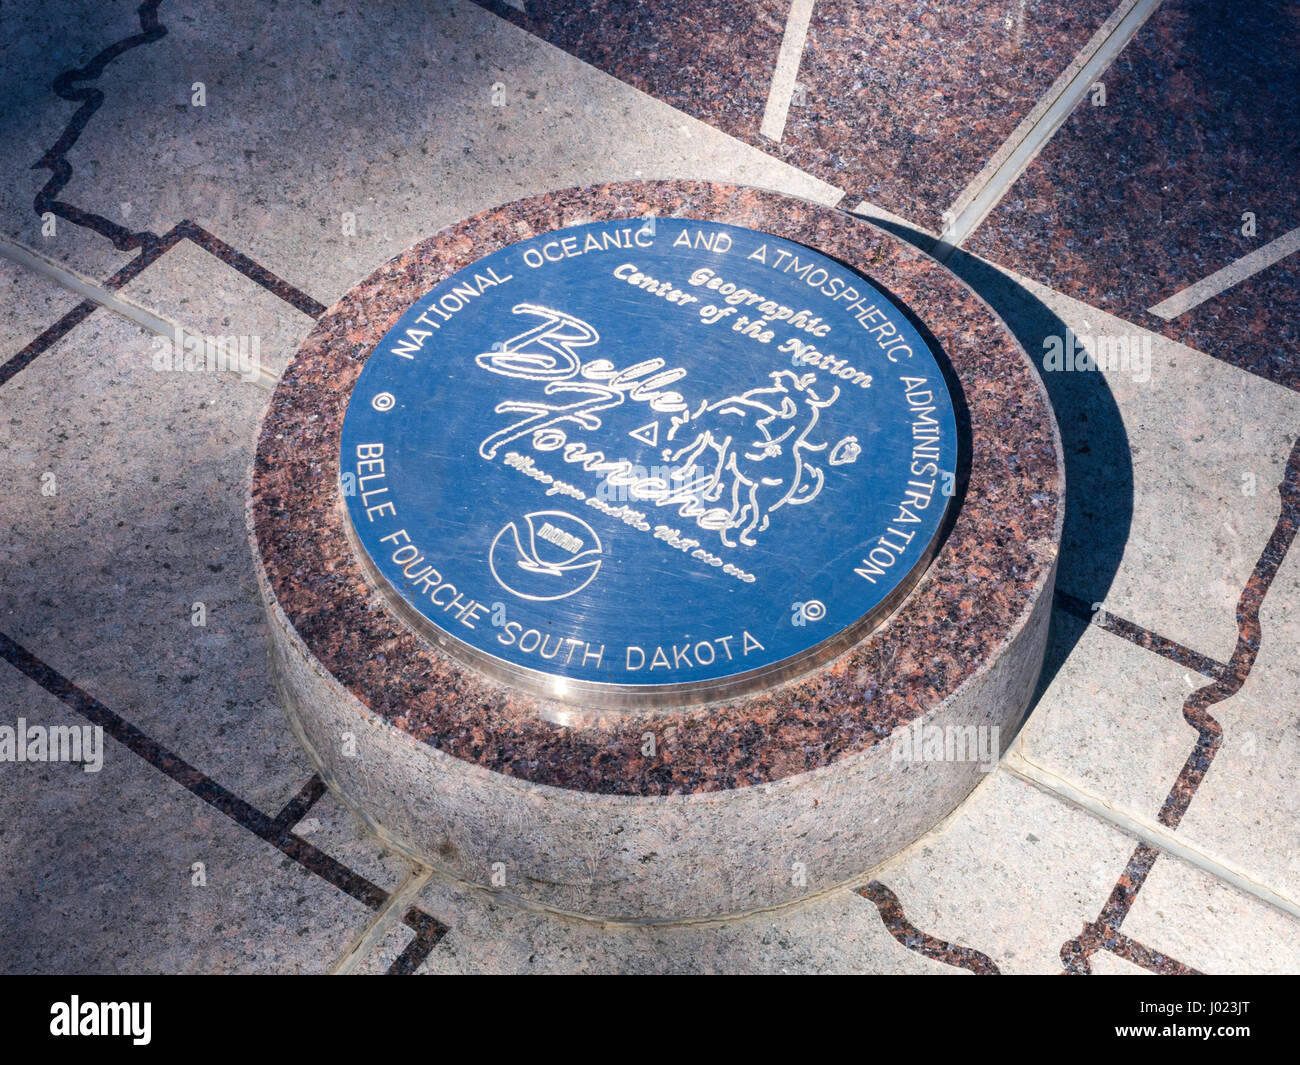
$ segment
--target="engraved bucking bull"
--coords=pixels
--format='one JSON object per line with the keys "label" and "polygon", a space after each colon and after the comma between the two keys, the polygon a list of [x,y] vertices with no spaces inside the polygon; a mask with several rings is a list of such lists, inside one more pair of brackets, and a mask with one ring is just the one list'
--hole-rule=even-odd
{"label": "engraved bucking bull", "polygon": [[[837,385],[824,400],[812,387],[817,375],[783,370],[770,373],[772,383],[715,401],[702,401],[693,413],[677,388],[686,376],[685,368],[667,368],[664,358],[652,357],[620,370],[604,358],[583,359],[578,350],[596,346],[600,335],[590,324],[570,314],[529,302],[514,305],[512,313],[538,319],[540,323],[475,356],[478,366],[494,374],[542,384],[543,399],[504,399],[493,410],[518,418],[484,438],[478,449],[484,459],[494,460],[503,447],[528,439],[536,451],[557,454],[564,462],[628,488],[632,498],[676,509],[702,529],[717,532],[724,546],[755,546],[755,535],[769,528],[771,513],[783,506],[807,504],[821,493],[825,479],[823,469],[808,457],[829,450],[825,462],[837,466],[855,461],[862,450],[855,436],[843,437],[833,448],[810,439],[822,411],[834,404],[841,394]],[[628,401],[646,404],[653,413],[668,415],[671,423],[665,439],[676,446],[662,449],[663,459],[678,467],[672,483],[650,475],[625,457],[610,457],[570,434],[587,434],[602,427],[601,413]],[[678,442],[693,432],[690,442]]]}
{"label": "engraved bucking bull", "polygon": [[[770,514],[785,505],[803,505],[818,497],[824,485],[824,470],[808,460],[810,455],[828,450],[828,442],[815,443],[810,439],[822,411],[835,403],[840,393],[837,385],[825,400],[811,387],[817,376],[784,370],[770,373],[773,384],[702,404],[695,412],[674,418],[666,439],[676,442],[683,428],[695,432],[691,442],[664,450],[664,460],[687,469],[704,469],[703,476],[691,476],[691,486],[705,504],[723,504],[709,507],[697,523],[717,530],[725,546],[755,545],[755,535],[769,528]],[[845,437],[826,456],[829,464],[840,465],[855,461],[861,450],[855,437]],[[728,534],[738,530],[735,540]]]}

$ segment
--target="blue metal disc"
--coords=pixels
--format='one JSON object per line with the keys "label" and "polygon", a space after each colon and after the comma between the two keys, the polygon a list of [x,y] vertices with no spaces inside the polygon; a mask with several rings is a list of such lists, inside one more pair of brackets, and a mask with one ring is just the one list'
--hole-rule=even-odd
{"label": "blue metal disc", "polygon": [[361,372],[342,423],[341,481],[352,530],[378,584],[402,616],[453,655],[510,682],[595,706],[700,701],[756,688],[810,667],[859,637],[894,606],[930,558],[954,486],[958,446],[953,403],[936,357],[897,305],[858,273],[808,248],[758,231],[704,221],[659,218],[591,223],[542,234],[488,255],[434,287],[382,338]]}

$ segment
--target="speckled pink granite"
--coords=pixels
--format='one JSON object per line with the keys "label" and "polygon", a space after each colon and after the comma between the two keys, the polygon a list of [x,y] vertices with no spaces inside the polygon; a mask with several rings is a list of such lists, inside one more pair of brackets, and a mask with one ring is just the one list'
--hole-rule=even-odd
{"label": "speckled pink granite", "polygon": [[[1167,322],[1147,310],[1300,225],[1300,91],[1300,5],[1293,3],[1226,4],[1208,0],[1165,0],[1105,72],[1106,106],[1085,98],[963,247],[1085,302],[1290,388],[1300,390],[1300,264],[1293,255]],[[1257,233],[1242,233],[1244,211],[1256,215]]]}
{"label": "speckled pink granite", "polygon": [[[1059,445],[1044,391],[1018,343],[982,301],[936,261],[866,222],[834,210],[755,189],[691,182],[637,182],[559,191],[484,212],[415,246],[361,282],[323,316],[289,366],[270,404],[255,459],[251,522],[270,591],[309,650],[359,700],[391,724],[448,755],[532,783],[604,794],[644,796],[711,792],[770,782],[823,767],[870,748],[947,697],[994,659],[1024,624],[1051,577],[1065,499]],[[831,664],[762,695],[667,713],[607,712],[574,727],[548,721],[538,700],[488,681],[430,646],[388,612],[349,546],[338,488],[339,434],[346,403],[363,364],[383,334],[412,303],[441,279],[508,244],[564,225],[651,214],[709,219],[754,228],[812,246],[854,267],[911,309],[945,352],[962,387],[969,412],[970,475],[961,509],[931,570],[890,619]],[[658,735],[676,729],[651,758],[642,755],[642,735],[652,723]]]}
{"label": "speckled pink granite", "polygon": [[796,89],[781,137],[775,142],[759,133],[791,7],[790,0],[747,0],[743,3],[702,4],[681,0],[528,0],[526,12],[500,0],[476,0],[480,5],[618,79],[844,190],[849,204],[864,200],[937,232],[944,213],[1119,5],[1117,0],[816,0],[798,63]]}

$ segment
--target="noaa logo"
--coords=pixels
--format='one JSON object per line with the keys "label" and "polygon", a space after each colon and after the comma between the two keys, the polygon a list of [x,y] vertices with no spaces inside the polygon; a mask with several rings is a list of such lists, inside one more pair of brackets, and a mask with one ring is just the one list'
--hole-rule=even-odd
{"label": "noaa logo", "polygon": [[594,579],[601,565],[602,545],[596,532],[584,521],[566,512],[542,511],[527,514],[520,521],[511,521],[496,534],[489,551],[489,566],[499,585],[517,597],[533,601],[550,601],[566,598],[582,590]]}

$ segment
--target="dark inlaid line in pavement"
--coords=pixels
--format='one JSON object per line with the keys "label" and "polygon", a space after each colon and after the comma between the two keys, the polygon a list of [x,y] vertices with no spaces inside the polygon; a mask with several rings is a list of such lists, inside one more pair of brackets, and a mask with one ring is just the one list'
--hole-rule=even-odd
{"label": "dark inlaid line in pavement", "polygon": [[326,307],[215,235],[188,219],[184,219],[160,236],[149,235],[152,239],[140,249],[140,254],[117,271],[104,283],[104,287],[116,291],[128,284],[182,240],[188,240],[309,317],[318,318]]}
{"label": "dark inlaid line in pavement", "polygon": [[79,83],[97,81],[111,61],[136,47],[162,39],[168,33],[157,17],[161,0],[146,0],[137,10],[141,30],[101,50],[87,65],[60,73],[51,88],[62,99],[82,102],[57,140],[32,167],[49,169],[53,174],[34,199],[33,208],[38,215],[48,212],[105,237],[120,251],[141,250],[141,256],[118,271],[106,286],[115,289],[124,285],[182,239],[188,239],[310,317],[318,318],[326,307],[187,218],[162,235],[147,230],[133,231],[99,215],[57,198],[73,177],[74,169],[66,157],[105,98],[103,90]]}
{"label": "dark inlaid line in pavement", "polygon": [[[155,237],[141,247],[138,255],[120,268],[102,284],[104,289],[116,291],[127,285],[182,240],[189,240],[309,317],[318,318],[325,310],[324,306],[228,244],[189,220],[183,220],[163,235]],[[100,305],[88,299],[66,314],[0,367],[0,387],[66,335]]]}
{"label": "dark inlaid line in pavement", "polygon": [[318,319],[325,311],[325,306],[282,279],[246,255],[191,221],[185,219],[174,230],[248,278],[308,316]]}
{"label": "dark inlaid line in pavement", "polygon": [[404,924],[415,931],[415,935],[402,952],[392,963],[387,971],[387,975],[409,975],[417,971],[432,950],[441,940],[450,929],[429,915],[415,908],[410,908],[402,919]]}
{"label": "dark inlaid line in pavement", "polygon": [[[151,738],[0,631],[0,656],[37,684],[158,770],[242,827],[264,840],[307,869],[373,910],[378,910],[389,900],[391,894],[295,834],[284,824],[285,810],[274,819],[251,805]],[[417,934],[403,953],[414,971],[445,933],[446,927],[421,911],[412,908],[404,920]],[[303,798],[303,792],[285,808],[288,810]]]}
{"label": "dark inlaid line in pavement", "polygon": [[1106,902],[1097,920],[1086,925],[1078,937],[1067,941],[1060,950],[1065,972],[1072,975],[1087,975],[1091,973],[1090,956],[1101,950],[1110,950],[1118,943],[1119,929],[1160,853],[1156,847],[1142,842],[1136,848]]}
{"label": "dark inlaid line in pavement", "polygon": [[[1281,505],[1278,520],[1237,603],[1238,639],[1232,658],[1214,682],[1193,692],[1183,704],[1183,718],[1198,731],[1198,738],[1157,816],[1161,824],[1176,831],[1221,745],[1224,730],[1210,713],[1208,708],[1236,694],[1246,682],[1257,657],[1262,634],[1259,611],[1300,526],[1300,438],[1292,448],[1279,490]],[[1114,950],[1123,938],[1118,932],[1160,851],[1145,842],[1136,849],[1097,921],[1086,926],[1081,936],[1064,944],[1061,954],[1067,973],[1090,972],[1088,958],[1098,950]]]}
{"label": "dark inlaid line in pavement", "polygon": [[887,887],[878,881],[872,881],[863,887],[856,889],[856,893],[875,904],[888,931],[904,947],[943,963],[968,970],[978,975],[1000,975],[1000,970],[988,956],[974,949],[953,944],[922,932],[907,920],[897,896]]}
{"label": "dark inlaid line in pavement", "polygon": [[182,235],[176,232],[178,227],[174,227],[171,231],[145,245],[138,256],[125,264],[104,282],[104,287],[116,291],[127,285],[178,243]]}
{"label": "dark inlaid line in pavement", "polygon": [[369,907],[376,909],[386,901],[389,894],[318,849],[279,826],[276,820],[257,809],[145,734],[0,631],[0,655],[35,682],[161,772],[241,826],[278,848],[296,861]]}
{"label": "dark inlaid line in pavement", "polygon": [[314,774],[303,786],[300,790],[280,811],[274,819],[275,823],[283,831],[290,831],[327,792],[326,784],[318,774]]}
{"label": "dark inlaid line in pavement", "polygon": [[1217,681],[1226,674],[1228,665],[1204,655],[1128,620],[1102,609],[1093,610],[1092,605],[1058,588],[1055,593],[1057,603],[1072,615],[1096,625],[1111,633]]}
{"label": "dark inlaid line in pavement", "polygon": [[1143,842],[1135,850],[1097,920],[1086,925],[1079,937],[1066,942],[1060,951],[1066,975],[1091,975],[1090,959],[1097,952],[1106,951],[1156,973],[1164,975],[1199,975],[1198,971],[1170,957],[1145,946],[1120,933],[1120,929],[1160,853],[1154,846]]}
{"label": "dark inlaid line in pavement", "polygon": [[1184,718],[1199,732],[1198,741],[1168,796],[1159,816],[1161,824],[1176,829],[1222,740],[1222,726],[1208,713],[1208,708],[1236,694],[1244,684],[1257,658],[1262,634],[1259,613],[1266,595],[1300,527],[1300,442],[1299,438],[1292,449],[1279,489],[1281,500],[1280,514],[1273,531],[1258,559],[1237,603],[1238,639],[1232,656],[1221,678],[1191,694],[1184,704]]}
{"label": "dark inlaid line in pavement", "polygon": [[57,140],[34,165],[33,169],[44,168],[52,171],[52,176],[35,197],[34,208],[38,215],[50,212],[79,226],[90,229],[109,239],[120,250],[127,251],[146,246],[159,238],[146,231],[137,233],[116,224],[104,217],[60,201],[56,198],[73,176],[73,169],[66,157],[106,97],[101,89],[77,84],[98,80],[110,62],[136,47],[159,40],[168,33],[156,14],[162,0],[146,0],[137,10],[141,31],[120,40],[99,51],[86,66],[62,72],[52,84],[53,91],[62,99],[81,103]]}
{"label": "dark inlaid line in pavement", "polygon": [[97,308],[97,304],[88,300],[80,303],[50,326],[21,350],[0,366],[0,387],[1,387],[84,320]]}
{"label": "dark inlaid line in pavement", "polygon": [[1112,944],[1107,948],[1109,952],[1158,975],[1203,975],[1200,971],[1184,964],[1169,956],[1154,950],[1124,935],[1116,935]]}

